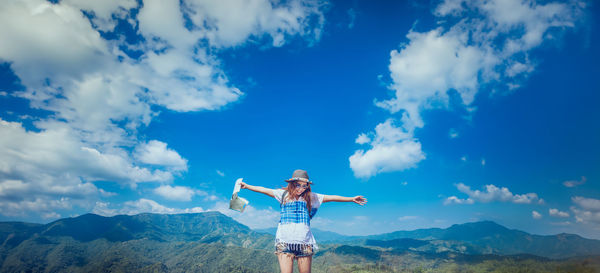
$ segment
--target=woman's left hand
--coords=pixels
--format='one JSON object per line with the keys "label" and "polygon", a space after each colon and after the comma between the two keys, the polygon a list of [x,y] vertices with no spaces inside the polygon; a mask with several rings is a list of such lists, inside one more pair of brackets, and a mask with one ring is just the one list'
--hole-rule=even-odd
{"label": "woman's left hand", "polygon": [[362,196],[356,196],[352,198],[352,200],[353,202],[358,204],[362,206],[363,205],[367,203],[367,199]]}

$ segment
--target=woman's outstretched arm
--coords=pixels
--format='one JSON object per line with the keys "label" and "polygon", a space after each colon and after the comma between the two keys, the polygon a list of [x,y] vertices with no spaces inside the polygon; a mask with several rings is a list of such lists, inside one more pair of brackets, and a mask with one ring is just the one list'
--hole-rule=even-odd
{"label": "woman's outstretched arm", "polygon": [[244,182],[241,182],[240,185],[242,189],[248,189],[252,191],[262,193],[271,197],[274,197],[273,191],[274,190],[259,186],[253,186],[248,184]]}
{"label": "woman's outstretched arm", "polygon": [[356,203],[360,205],[363,205],[367,203],[367,199],[362,196],[349,197],[345,197],[334,195],[325,195],[322,202],[324,203],[327,202],[352,202]]}

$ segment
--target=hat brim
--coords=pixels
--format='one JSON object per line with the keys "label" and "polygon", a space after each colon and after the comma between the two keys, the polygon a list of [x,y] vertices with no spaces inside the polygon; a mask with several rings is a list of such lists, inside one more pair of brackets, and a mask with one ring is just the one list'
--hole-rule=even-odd
{"label": "hat brim", "polygon": [[313,182],[306,179],[296,178],[292,178],[285,180],[287,183],[288,181],[288,183],[297,181],[306,182],[310,184],[313,184]]}

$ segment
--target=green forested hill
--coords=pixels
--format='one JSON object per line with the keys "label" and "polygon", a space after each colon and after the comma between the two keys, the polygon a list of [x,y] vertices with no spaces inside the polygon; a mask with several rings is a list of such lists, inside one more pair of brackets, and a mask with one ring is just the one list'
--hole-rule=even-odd
{"label": "green forested hill", "polygon": [[205,213],[183,214],[151,214],[147,213],[130,216],[122,215],[111,217],[105,217],[93,214],[87,214],[74,218],[62,219],[44,226],[40,232],[39,236],[67,236],[79,241],[85,242],[100,239],[105,239],[112,242],[118,242],[136,239],[146,239],[160,241],[190,241],[207,243],[218,242],[228,245],[235,245],[263,249],[271,247],[273,237],[265,234],[256,232],[226,216],[218,212],[207,212]]}
{"label": "green forested hill", "polygon": [[166,215],[162,214],[142,214],[131,216],[122,215],[111,217],[88,214],[73,218],[63,219],[44,225],[10,222],[0,224],[0,235],[3,243],[0,248],[0,271],[5,272],[187,272],[259,272],[272,271],[277,262],[272,252],[273,236],[256,232],[226,216],[217,212]]}
{"label": "green forested hill", "polygon": [[17,222],[0,222],[0,242],[2,242],[0,248],[6,249],[17,246],[19,244],[24,240],[32,236],[36,232],[44,226],[40,224],[36,224]]}
{"label": "green forested hill", "polygon": [[34,240],[26,241],[10,253],[4,261],[1,268],[1,272],[169,272],[273,272],[276,268],[276,258],[270,251],[258,249],[245,248],[237,246],[226,246],[220,243],[214,243],[208,244],[196,242],[162,242],[146,239],[139,239],[122,242],[112,242],[102,239],[85,242],[76,241],[67,237],[46,241]]}

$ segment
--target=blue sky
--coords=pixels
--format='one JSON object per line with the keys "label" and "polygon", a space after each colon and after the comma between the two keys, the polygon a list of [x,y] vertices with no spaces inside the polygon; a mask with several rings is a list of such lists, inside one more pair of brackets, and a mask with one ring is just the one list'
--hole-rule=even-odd
{"label": "blue sky", "polygon": [[598,8],[593,1],[363,1],[189,1],[57,1],[30,0],[7,3],[0,14],[0,221],[46,222],[90,212],[104,215],[220,211],[253,228],[275,227],[278,217],[278,203],[273,199],[250,191],[241,193],[252,205],[242,214],[227,209],[234,181],[241,176],[248,183],[277,189],[296,168],[308,169],[315,192],[348,196],[365,195],[370,202],[364,207],[346,203],[327,203],[313,220],[311,226],[344,234],[369,234],[441,226],[490,219],[508,227],[538,234],[574,233],[600,240],[600,138],[598,20]]}

